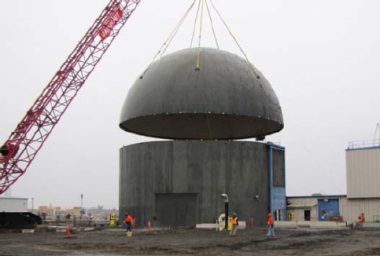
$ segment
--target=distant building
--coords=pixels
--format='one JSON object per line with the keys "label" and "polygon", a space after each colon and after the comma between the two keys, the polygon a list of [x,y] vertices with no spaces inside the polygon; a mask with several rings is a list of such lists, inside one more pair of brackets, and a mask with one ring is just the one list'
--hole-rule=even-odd
{"label": "distant building", "polygon": [[38,209],[38,215],[40,215],[43,220],[55,220],[57,215],[58,215],[63,212],[64,212],[61,208],[61,207],[43,206],[39,206]]}
{"label": "distant building", "polygon": [[380,141],[362,141],[360,142],[351,142],[346,150],[346,168],[347,190],[347,195],[330,195],[314,194],[310,196],[287,197],[287,204],[288,220],[315,221],[343,221],[350,223],[357,221],[360,214],[365,213],[367,222],[380,221]]}
{"label": "distant building", "polygon": [[343,217],[341,215],[341,208],[340,210],[341,200],[346,199],[346,195],[330,195],[314,194],[310,196],[303,196],[287,197],[288,220],[297,221],[343,221]]}
{"label": "distant building", "polygon": [[351,142],[346,150],[347,199],[342,200],[341,210],[343,215],[348,222],[356,221],[358,217],[361,213],[365,213],[367,221],[380,221],[380,141],[362,141],[360,142]]}
{"label": "distant building", "polygon": [[[118,210],[114,208],[110,209],[105,209],[101,206],[88,208],[87,209],[83,208],[81,213],[81,207],[75,207],[64,209],[57,206],[53,206],[40,206],[33,211],[36,213],[45,221],[61,221],[63,222],[69,220],[74,222],[77,221],[85,221],[89,220],[96,221],[108,221],[112,213],[116,213]],[[27,210],[31,213],[31,208]]]}

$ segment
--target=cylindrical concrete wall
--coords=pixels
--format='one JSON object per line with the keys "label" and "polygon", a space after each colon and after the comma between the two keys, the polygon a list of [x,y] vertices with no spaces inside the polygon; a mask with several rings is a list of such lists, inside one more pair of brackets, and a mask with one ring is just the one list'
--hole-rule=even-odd
{"label": "cylindrical concrete wall", "polygon": [[193,226],[197,223],[214,223],[220,214],[224,213],[224,200],[219,196],[223,193],[228,193],[230,214],[236,212],[240,220],[249,222],[253,216],[256,225],[265,225],[268,211],[269,196],[268,150],[266,144],[257,142],[239,141],[168,141],[150,142],[126,146],[120,149],[120,175],[119,214],[122,219],[126,211],[135,217],[138,226],[146,226],[149,220],[152,226]]}

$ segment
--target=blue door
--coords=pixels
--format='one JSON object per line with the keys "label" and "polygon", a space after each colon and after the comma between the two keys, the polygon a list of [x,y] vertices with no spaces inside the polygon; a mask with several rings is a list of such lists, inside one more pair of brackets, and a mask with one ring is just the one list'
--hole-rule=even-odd
{"label": "blue door", "polygon": [[338,216],[340,215],[339,210],[339,199],[318,199],[318,205],[319,221],[330,221],[330,217]]}

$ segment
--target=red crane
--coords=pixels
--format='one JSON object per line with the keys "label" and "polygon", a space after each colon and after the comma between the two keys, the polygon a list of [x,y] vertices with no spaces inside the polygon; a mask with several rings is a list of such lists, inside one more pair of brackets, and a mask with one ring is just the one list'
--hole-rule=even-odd
{"label": "red crane", "polygon": [[13,132],[0,149],[0,195],[2,194],[25,173],[29,166],[76,95],[122,28],[137,7],[141,0],[111,0],[60,68],[56,73]]}

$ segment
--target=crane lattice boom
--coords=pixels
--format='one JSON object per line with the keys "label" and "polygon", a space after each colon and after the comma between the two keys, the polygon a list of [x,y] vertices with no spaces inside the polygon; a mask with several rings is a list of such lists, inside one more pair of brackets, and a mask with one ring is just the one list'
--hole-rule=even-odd
{"label": "crane lattice boom", "polygon": [[136,8],[141,0],[111,0],[61,67],[37,99],[5,143],[0,149],[0,195],[4,193],[19,177],[23,175],[50,134],[74,98],[106,51]]}

